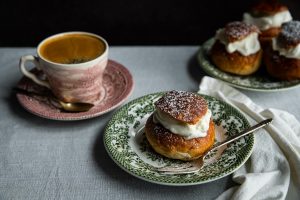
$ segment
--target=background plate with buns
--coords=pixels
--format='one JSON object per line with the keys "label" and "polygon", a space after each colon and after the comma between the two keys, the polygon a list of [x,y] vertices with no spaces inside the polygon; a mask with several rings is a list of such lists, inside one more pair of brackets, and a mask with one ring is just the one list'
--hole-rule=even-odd
{"label": "background plate with buns", "polygon": [[300,80],[286,81],[282,81],[271,77],[266,71],[266,70],[263,64],[258,71],[251,75],[245,76],[234,75],[220,70],[213,64],[209,57],[209,53],[211,48],[214,43],[214,39],[212,38],[205,42],[200,48],[198,52],[197,57],[199,63],[203,70],[209,75],[220,80],[224,81],[233,86],[239,88],[247,90],[266,92],[271,92],[290,89],[300,86]]}

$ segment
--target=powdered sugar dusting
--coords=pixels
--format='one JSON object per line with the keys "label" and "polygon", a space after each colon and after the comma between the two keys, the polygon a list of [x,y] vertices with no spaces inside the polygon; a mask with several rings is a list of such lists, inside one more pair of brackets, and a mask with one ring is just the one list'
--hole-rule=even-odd
{"label": "powdered sugar dusting", "polygon": [[234,21],[236,22],[231,22],[226,25],[224,29],[224,33],[226,38],[228,41],[229,42],[233,42],[238,41],[246,37],[250,34],[255,32],[259,33],[259,29],[254,25],[239,21]]}
{"label": "powdered sugar dusting", "polygon": [[282,25],[282,29],[278,37],[278,41],[283,48],[290,48],[295,46],[299,44],[300,42],[300,21],[292,21],[285,23]]}
{"label": "powdered sugar dusting", "polygon": [[196,94],[191,92],[181,91],[171,91],[167,93],[155,103],[156,108],[168,114],[172,117],[178,120],[188,123],[196,123],[206,112],[208,108],[206,101],[204,98]]}

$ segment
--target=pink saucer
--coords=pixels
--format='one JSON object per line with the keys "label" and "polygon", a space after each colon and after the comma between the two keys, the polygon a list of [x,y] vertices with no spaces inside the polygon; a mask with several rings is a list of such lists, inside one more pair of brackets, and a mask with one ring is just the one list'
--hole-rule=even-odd
{"label": "pink saucer", "polygon": [[[18,100],[23,107],[30,112],[38,116],[49,119],[58,120],[68,121],[75,120],[81,120],[96,117],[108,112],[121,105],[129,96],[133,90],[134,82],[131,73],[122,65],[112,60],[109,60],[104,74],[103,83],[103,92],[101,96],[101,102],[90,110],[86,112],[71,113],[62,111],[51,104],[48,99],[44,97],[40,97],[36,96],[32,97],[22,94],[16,94]],[[30,79],[23,77],[18,84],[18,87],[31,91],[41,92],[42,90],[44,93],[46,89],[34,83]],[[34,73],[38,73],[35,69]]]}

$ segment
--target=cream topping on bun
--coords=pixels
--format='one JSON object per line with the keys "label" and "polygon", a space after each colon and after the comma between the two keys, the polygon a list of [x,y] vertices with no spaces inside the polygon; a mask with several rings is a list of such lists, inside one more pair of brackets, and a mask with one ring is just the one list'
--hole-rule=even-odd
{"label": "cream topping on bun", "polygon": [[282,25],[282,29],[277,38],[273,38],[272,41],[272,47],[274,51],[278,51],[280,56],[284,56],[288,58],[300,59],[300,21],[292,21],[285,23]]}
{"label": "cream topping on bun", "polygon": [[263,31],[271,28],[278,27],[282,27],[280,26],[284,23],[292,20],[292,17],[289,11],[287,10],[283,11],[282,11],[273,15],[268,16],[256,17],[253,16],[249,13],[244,13],[243,20],[244,18],[244,22],[256,25],[259,29]]}
{"label": "cream topping on bun", "polygon": [[223,29],[219,29],[216,34],[215,38],[225,45],[226,50],[228,53],[232,53],[236,51],[237,51],[243,55],[243,56],[247,56],[256,53],[261,49],[260,44],[258,39],[258,35],[259,31],[257,27],[253,25],[247,24],[243,22],[232,22],[228,24]]}
{"label": "cream topping on bun", "polygon": [[169,130],[173,133],[185,137],[185,139],[191,139],[201,137],[205,137],[209,128],[209,124],[212,113],[208,108],[207,111],[203,117],[195,124],[191,124],[183,123],[158,110],[154,113],[153,118],[154,123],[159,123],[165,128]]}

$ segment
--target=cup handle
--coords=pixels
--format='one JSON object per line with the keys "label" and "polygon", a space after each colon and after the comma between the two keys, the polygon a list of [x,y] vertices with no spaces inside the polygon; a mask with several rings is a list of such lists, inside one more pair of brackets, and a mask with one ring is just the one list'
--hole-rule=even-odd
{"label": "cup handle", "polygon": [[29,61],[33,63],[38,70],[41,70],[38,60],[38,58],[31,55],[25,55],[27,56],[22,56],[20,60],[19,67],[21,71],[24,75],[32,80],[39,85],[46,87],[50,89],[50,86],[48,82],[43,80],[41,80],[34,74],[28,71],[25,66],[26,62]]}

